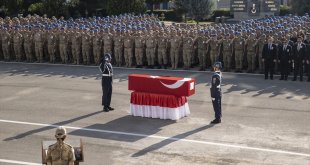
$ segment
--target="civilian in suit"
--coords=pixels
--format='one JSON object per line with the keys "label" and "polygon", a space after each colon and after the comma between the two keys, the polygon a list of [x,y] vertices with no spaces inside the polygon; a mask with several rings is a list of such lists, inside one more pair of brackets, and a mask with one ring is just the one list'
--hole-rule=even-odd
{"label": "civilian in suit", "polygon": [[272,36],[269,36],[268,41],[268,43],[264,45],[262,55],[262,61],[264,62],[265,66],[265,79],[268,79],[268,75],[270,74],[270,79],[273,80],[274,69],[277,56],[277,47],[274,43],[273,45],[274,39]]}

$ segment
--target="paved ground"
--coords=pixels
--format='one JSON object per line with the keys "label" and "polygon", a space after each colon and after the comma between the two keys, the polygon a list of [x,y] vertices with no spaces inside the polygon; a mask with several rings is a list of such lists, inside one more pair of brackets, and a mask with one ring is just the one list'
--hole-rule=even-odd
{"label": "paved ground", "polygon": [[[71,66],[32,64],[4,63],[0,62],[0,164],[36,164],[41,162],[41,140],[53,140],[54,127],[60,125],[68,126],[68,140],[74,140],[83,139],[85,146],[85,165],[131,164],[135,165],[144,164],[221,164],[225,165],[236,164],[269,164],[306,165],[310,163],[310,83],[273,80],[263,80],[263,76],[227,73],[224,74],[223,99],[223,123],[215,126],[208,125],[214,115],[209,95],[209,80],[212,73],[206,72],[196,72],[120,69],[115,69],[116,75],[114,80],[113,105],[117,110],[107,113],[102,112],[100,104],[101,95],[100,78],[97,67]],[[129,101],[130,93],[127,89],[127,76],[131,73],[145,73],[155,75],[164,75],[188,77],[193,77],[197,79],[197,93],[189,99],[191,115],[176,122],[166,120],[148,119],[129,116]]]}

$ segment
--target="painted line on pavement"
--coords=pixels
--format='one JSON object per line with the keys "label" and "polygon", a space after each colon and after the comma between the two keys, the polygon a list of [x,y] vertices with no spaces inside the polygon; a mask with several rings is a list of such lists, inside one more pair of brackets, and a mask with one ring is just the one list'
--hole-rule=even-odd
{"label": "painted line on pavement", "polygon": [[[77,130],[87,131],[92,132],[96,132],[112,134],[141,137],[157,139],[186,142],[193,143],[209,145],[224,147],[241,149],[265,152],[281,154],[292,155],[297,156],[310,157],[310,153],[302,153],[289,151],[273,149],[262,148],[245,146],[239,145],[220,143],[212,142],[195,140],[185,139],[170,137],[154,135],[150,135],[134,133],[115,131],[97,129],[93,129],[77,127],[69,126],[62,126],[68,129]],[[43,124],[41,123],[24,122],[20,121],[4,120],[0,119],[0,122],[7,123],[19,124],[24,125],[41,126],[48,127],[52,127],[56,128],[62,125]]]}
{"label": "painted line on pavement", "polygon": [[24,165],[41,165],[43,164],[36,163],[26,162],[13,160],[1,159],[0,158],[0,162],[5,163],[15,164]]}

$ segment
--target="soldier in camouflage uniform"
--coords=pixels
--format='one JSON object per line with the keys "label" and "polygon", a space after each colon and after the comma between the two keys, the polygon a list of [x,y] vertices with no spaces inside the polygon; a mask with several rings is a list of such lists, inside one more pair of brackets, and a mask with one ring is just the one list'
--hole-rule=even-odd
{"label": "soldier in camouflage uniform", "polygon": [[211,40],[208,40],[206,36],[205,36],[203,31],[200,31],[198,35],[196,40],[197,40],[198,55],[199,61],[200,71],[204,71],[206,68],[206,55],[208,51],[208,42]]}
{"label": "soldier in camouflage uniform", "polygon": [[111,54],[112,56],[113,52],[113,35],[109,32],[111,31],[107,30],[107,33],[103,35],[103,36],[104,52],[103,50],[104,54]]}
{"label": "soldier in camouflage uniform", "polygon": [[85,30],[82,36],[82,50],[83,62],[85,65],[89,65],[90,63],[91,44],[92,36],[90,34],[88,29],[86,30]]}
{"label": "soldier in camouflage uniform", "polygon": [[137,64],[137,68],[138,68],[142,67],[143,63],[143,58],[145,47],[145,41],[142,35],[142,34],[141,30],[138,34],[139,35],[135,37],[135,56]]}
{"label": "soldier in camouflage uniform", "polygon": [[237,33],[236,39],[235,37],[233,44],[235,53],[236,72],[241,72],[243,60],[244,51],[245,47],[245,41],[240,35],[240,33]]}
{"label": "soldier in camouflage uniform", "polygon": [[116,36],[114,38],[114,52],[116,61],[116,65],[119,67],[122,66],[123,60],[123,52],[124,46],[123,37],[120,30],[118,30]]}
{"label": "soldier in camouflage uniform", "polygon": [[24,37],[24,50],[26,57],[27,62],[33,62],[33,37],[32,32],[28,29],[27,29],[24,34],[23,39]]}
{"label": "soldier in camouflage uniform", "polygon": [[171,37],[170,42],[171,46],[170,53],[172,69],[177,69],[179,61],[180,50],[182,49],[182,37],[180,37],[180,32],[173,32],[172,34],[171,32]]}
{"label": "soldier in camouflage uniform", "polygon": [[131,67],[133,62],[133,53],[134,43],[133,36],[131,36],[129,32],[127,32],[125,37],[124,38],[124,54],[126,67]]}
{"label": "soldier in camouflage uniform", "polygon": [[55,30],[49,29],[49,31],[47,39],[48,51],[50,62],[51,63],[55,63],[56,61],[56,57],[57,37],[54,31]]}
{"label": "soldier in camouflage uniform", "polygon": [[159,67],[160,69],[162,64],[164,68],[167,69],[168,59],[167,53],[168,45],[168,39],[166,34],[164,33],[162,33],[158,40],[158,64],[160,65]]}
{"label": "soldier in camouflage uniform", "polygon": [[63,64],[67,64],[68,62],[68,39],[69,41],[68,35],[65,29],[64,28],[60,29],[62,30],[60,34],[58,39],[59,41],[59,48],[61,61]]}
{"label": "soldier in camouflage uniform", "polygon": [[58,141],[54,144],[48,147],[46,158],[47,165],[74,165],[75,158],[74,149],[73,147],[68,144],[67,144],[63,141],[65,140],[67,135],[66,130],[64,127],[59,127],[56,129],[55,136],[57,140]]}
{"label": "soldier in camouflage uniform", "polygon": [[35,53],[37,60],[37,62],[43,62],[43,38],[41,30],[37,27],[37,28],[34,35],[34,41],[35,49]]}
{"label": "soldier in camouflage uniform", "polygon": [[11,35],[7,29],[3,29],[5,30],[3,31],[1,41],[2,39],[2,46],[4,58],[5,61],[10,61],[11,59],[11,53],[10,49],[11,45]]}
{"label": "soldier in camouflage uniform", "polygon": [[217,35],[213,33],[211,36],[212,37],[209,43],[210,49],[210,59],[211,64],[214,64],[217,60],[218,62],[219,52],[219,48],[220,50],[219,43],[219,42],[217,38]]}
{"label": "soldier in camouflage uniform", "polygon": [[81,28],[80,30],[75,32],[75,33],[72,37],[72,51],[73,59],[73,63],[79,65],[81,61],[81,51],[82,43]]}
{"label": "soldier in camouflage uniform", "polygon": [[22,60],[22,51],[23,37],[18,28],[17,30],[16,28],[15,33],[13,36],[14,49],[14,53],[16,57],[16,61],[19,62]]}
{"label": "soldier in camouflage uniform", "polygon": [[256,54],[257,41],[254,33],[252,33],[246,42],[247,52],[247,56],[248,68],[247,72],[250,73],[251,73],[255,70]]}
{"label": "soldier in camouflage uniform", "polygon": [[231,65],[233,52],[232,41],[233,41],[230,37],[228,33],[227,35],[226,33],[225,38],[222,42],[223,52],[223,59],[225,70],[223,71],[230,71],[231,69]]}
{"label": "soldier in camouflage uniform", "polygon": [[262,62],[262,56],[263,48],[266,42],[267,42],[266,40],[266,36],[267,35],[263,34],[258,38],[258,45],[257,43],[258,49],[258,57],[259,67],[259,71],[260,73],[264,73],[264,62]]}
{"label": "soldier in camouflage uniform", "polygon": [[102,42],[103,44],[101,36],[98,34],[98,30],[94,30],[94,35],[92,39],[93,50],[94,60],[95,64],[98,65],[99,65],[101,57],[102,51],[101,53],[102,47]]}
{"label": "soldier in camouflage uniform", "polygon": [[193,53],[195,41],[190,35],[188,32],[185,37],[183,39],[183,55],[184,69],[186,70],[190,69],[191,65],[193,60],[192,59],[194,54]]}
{"label": "soldier in camouflage uniform", "polygon": [[146,36],[147,37],[146,40],[146,54],[148,65],[149,68],[153,68],[155,63],[155,54],[156,44],[157,46],[156,40],[154,34],[151,33]]}

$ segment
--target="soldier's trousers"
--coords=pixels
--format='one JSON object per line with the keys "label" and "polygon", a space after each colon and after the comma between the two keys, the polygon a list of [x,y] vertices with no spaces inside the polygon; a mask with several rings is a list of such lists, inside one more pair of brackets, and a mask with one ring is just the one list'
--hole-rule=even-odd
{"label": "soldier's trousers", "polygon": [[104,47],[104,54],[110,53],[108,54],[112,55],[112,48],[110,47]]}
{"label": "soldier's trousers", "polygon": [[16,59],[16,61],[20,62],[22,58],[22,45],[18,44],[14,44],[14,51]]}
{"label": "soldier's trousers", "polygon": [[35,54],[38,61],[39,62],[43,62],[43,45],[40,43],[35,43]]}
{"label": "soldier's trousers", "polygon": [[24,43],[24,49],[26,56],[26,58],[28,62],[32,62],[33,61],[32,46],[32,45],[28,43]]}
{"label": "soldier's trousers", "polygon": [[93,49],[94,61],[96,65],[98,65],[100,61],[101,49],[99,46],[94,46]]}
{"label": "soldier's trousers", "polygon": [[242,68],[243,58],[242,60],[243,55],[243,51],[237,50],[235,50],[235,62],[236,68],[237,70],[241,70]]}
{"label": "soldier's trousers", "polygon": [[162,64],[167,65],[168,64],[167,49],[159,48],[158,51],[158,64],[160,65],[164,65]]}
{"label": "soldier's trousers", "polygon": [[183,57],[184,67],[189,68],[191,65],[192,58],[191,60],[192,54],[192,49],[186,48],[187,49],[183,49]]}
{"label": "soldier's trousers", "polygon": [[123,47],[115,47],[114,51],[115,57],[116,62],[117,66],[121,66],[123,62],[122,60],[123,56]]}
{"label": "soldier's trousers", "polygon": [[308,81],[310,81],[310,64],[305,65],[307,66],[307,71],[308,77]]}
{"label": "soldier's trousers", "polygon": [[217,119],[221,119],[222,115],[221,102],[221,97],[214,97],[216,98],[212,98],[213,109],[214,109],[215,114],[215,118]]}
{"label": "soldier's trousers", "polygon": [[125,59],[126,67],[131,67],[132,66],[133,58],[133,49],[131,48],[124,48],[124,55]]}
{"label": "soldier's trousers", "polygon": [[137,65],[141,65],[139,66],[143,65],[143,48],[135,48],[135,56],[137,64]]}
{"label": "soldier's trousers", "polygon": [[146,53],[147,61],[149,66],[153,66],[155,63],[155,48],[148,48],[146,49]]}
{"label": "soldier's trousers", "polygon": [[51,63],[55,63],[56,61],[56,46],[54,45],[48,45],[48,51],[49,59]]}
{"label": "soldier's trousers", "polygon": [[198,54],[199,62],[199,66],[204,69],[206,68],[206,50],[204,49],[198,49]]}
{"label": "soldier's trousers", "polygon": [[86,46],[88,47],[83,46],[82,48],[83,62],[85,64],[89,65],[90,63],[90,47]]}
{"label": "soldier's trousers", "polygon": [[62,63],[68,63],[68,56],[67,47],[68,49],[67,45],[63,44],[61,44],[59,45],[60,55]]}
{"label": "soldier's trousers", "polygon": [[224,66],[227,71],[230,71],[231,67],[231,65],[232,55],[230,51],[223,51],[223,58]]}
{"label": "soldier's trousers", "polygon": [[178,64],[179,60],[179,48],[172,48],[170,49],[171,61],[172,69],[177,69]]}
{"label": "soldier's trousers", "polygon": [[213,65],[218,59],[218,51],[214,50],[211,49],[210,51],[210,55],[211,65]]}
{"label": "soldier's trousers", "polygon": [[3,53],[4,57],[4,60],[9,61],[10,59],[10,54],[11,56],[10,51],[10,46],[7,44],[2,44]]}
{"label": "soldier's trousers", "polygon": [[112,85],[113,81],[112,77],[108,76],[102,76],[102,93],[103,91],[102,100],[102,105],[106,108],[110,107],[111,100],[112,94]]}
{"label": "soldier's trousers", "polygon": [[73,45],[72,48],[73,60],[74,64],[78,64],[79,66],[81,59],[81,46],[79,45]]}
{"label": "soldier's trousers", "polygon": [[248,69],[250,71],[254,71],[255,70],[255,66],[256,56],[255,52],[248,51],[247,54]]}

